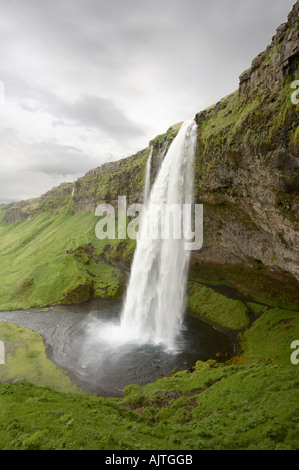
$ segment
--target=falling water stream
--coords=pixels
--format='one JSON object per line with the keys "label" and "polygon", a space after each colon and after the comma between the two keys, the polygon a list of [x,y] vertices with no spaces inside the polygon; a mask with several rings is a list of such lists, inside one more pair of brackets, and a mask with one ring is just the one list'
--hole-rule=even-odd
{"label": "falling water stream", "polygon": [[99,299],[79,306],[63,306],[57,310],[53,307],[41,312],[32,309],[20,312],[0,312],[0,320],[8,320],[42,333],[47,345],[48,354],[55,363],[66,370],[82,389],[98,395],[121,396],[125,385],[132,383],[144,384],[153,381],[162,374],[167,375],[175,368],[187,368],[193,366],[197,359],[205,360],[216,357],[217,352],[232,354],[232,343],[228,337],[197,319],[189,316],[184,317],[186,288],[190,251],[186,250],[184,237],[178,238],[146,237],[149,224],[163,229],[164,219],[157,218],[157,213],[162,205],[181,204],[191,204],[193,199],[193,166],[196,138],[196,123],[192,120],[185,122],[171,145],[162,162],[155,181],[150,191],[150,174],[153,148],[148,157],[144,195],[145,209],[143,213],[128,285],[124,302]]}
{"label": "falling water stream", "polygon": [[151,171],[151,167],[153,152],[153,145],[150,150],[150,151],[146,166],[145,179],[144,188],[143,199],[143,203],[146,205],[148,202],[149,197],[150,193],[150,181]]}
{"label": "falling water stream", "polygon": [[170,147],[163,161],[155,182],[151,190],[145,209],[132,265],[130,278],[121,319],[121,329],[123,333],[146,343],[163,344],[171,350],[175,345],[175,340],[181,328],[185,306],[185,294],[190,251],[185,249],[185,240],[182,235],[178,240],[170,236],[164,239],[161,235],[156,238],[147,236],[149,227],[155,232],[155,225],[160,224],[156,233],[164,233],[169,219],[164,217],[158,218],[165,206],[189,204],[193,203],[193,167],[196,139],[196,124],[194,120],[185,121]]}

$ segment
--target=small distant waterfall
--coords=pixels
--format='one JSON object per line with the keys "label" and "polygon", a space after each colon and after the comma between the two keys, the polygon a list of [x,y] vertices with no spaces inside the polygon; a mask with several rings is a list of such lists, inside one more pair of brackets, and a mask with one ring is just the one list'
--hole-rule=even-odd
{"label": "small distant waterfall", "polygon": [[[149,199],[150,192],[151,186],[151,168],[153,153],[154,148],[152,145],[150,151],[147,161],[146,166],[145,179],[143,197],[143,204],[146,205]],[[159,149],[158,156],[158,163],[159,167],[160,167],[164,159],[167,150],[168,144],[168,139],[166,139],[163,143],[162,147]]]}
{"label": "small distant waterfall", "polygon": [[[163,205],[181,204],[191,204],[193,200],[193,167],[196,141],[197,127],[194,119],[185,122],[168,150],[151,190],[143,216],[131,270],[129,283],[121,317],[121,329],[141,341],[157,344],[163,344],[171,349],[174,345],[177,335],[181,329],[185,305],[185,295],[190,254],[185,248],[185,241],[183,237],[176,239],[148,238],[145,229],[158,223],[163,230],[164,219],[156,217]],[[148,165],[152,156],[149,156]]]}
{"label": "small distant waterfall", "polygon": [[146,167],[145,180],[143,198],[143,204],[146,205],[148,201],[150,192],[150,184],[151,168],[151,164],[153,152],[153,146],[151,146],[151,148],[147,161]]}
{"label": "small distant waterfall", "polygon": [[165,139],[163,143],[161,149],[160,147],[158,158],[160,167],[164,159],[168,146],[168,138]]}

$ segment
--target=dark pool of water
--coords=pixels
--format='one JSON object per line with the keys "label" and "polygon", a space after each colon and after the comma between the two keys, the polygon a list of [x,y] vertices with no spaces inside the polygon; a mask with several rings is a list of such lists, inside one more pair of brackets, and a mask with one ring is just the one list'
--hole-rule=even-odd
{"label": "dark pool of water", "polygon": [[42,334],[46,342],[48,357],[57,365],[65,370],[82,391],[87,391],[93,394],[103,396],[122,396],[124,387],[129,384],[135,383],[142,385],[152,382],[161,376],[169,374],[174,369],[186,369],[192,367],[197,360],[216,359],[216,353],[232,355],[234,351],[234,345],[231,338],[196,318],[189,316],[185,317],[184,327],[176,343],[175,351],[168,351],[161,346],[126,343],[118,342],[117,327],[121,305],[121,301],[97,299],[78,306],[60,306],[43,309],[31,309],[22,311],[0,312],[0,320],[6,320],[31,329]]}

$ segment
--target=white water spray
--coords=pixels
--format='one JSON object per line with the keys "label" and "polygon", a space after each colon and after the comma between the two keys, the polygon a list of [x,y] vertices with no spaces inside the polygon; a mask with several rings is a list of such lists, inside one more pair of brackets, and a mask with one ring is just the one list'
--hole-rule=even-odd
{"label": "white water spray", "polygon": [[[133,261],[126,297],[121,318],[121,329],[124,335],[140,341],[155,344],[163,344],[170,349],[175,346],[175,340],[181,329],[185,307],[185,297],[190,251],[185,250],[185,239],[160,238],[156,239],[148,238],[143,232],[151,224],[159,223],[157,214],[162,206],[176,204],[191,204],[193,200],[193,167],[196,141],[197,127],[194,120],[185,121],[170,147],[163,161],[155,182],[150,193],[144,213]],[[162,218],[161,225],[164,223]]]}

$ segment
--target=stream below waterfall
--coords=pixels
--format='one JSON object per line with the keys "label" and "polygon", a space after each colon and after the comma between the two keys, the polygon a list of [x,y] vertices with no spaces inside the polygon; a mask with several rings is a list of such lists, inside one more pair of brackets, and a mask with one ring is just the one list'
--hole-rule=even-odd
{"label": "stream below waterfall", "polygon": [[217,359],[216,353],[222,353],[231,356],[234,352],[234,345],[231,338],[196,318],[185,314],[182,330],[175,342],[175,346],[171,351],[158,344],[144,344],[136,342],[131,342],[121,337],[120,328],[120,314],[122,307],[122,300],[112,300],[96,299],[80,305],[50,307],[43,309],[31,309],[19,311],[0,312],[0,320],[5,320],[33,330],[42,334],[46,344],[48,357],[58,366],[66,371],[72,380],[78,385],[79,389],[100,396],[121,397],[125,386],[132,383],[143,385],[154,381],[161,376],[168,375],[176,368],[182,370],[192,367],[197,360]]}

